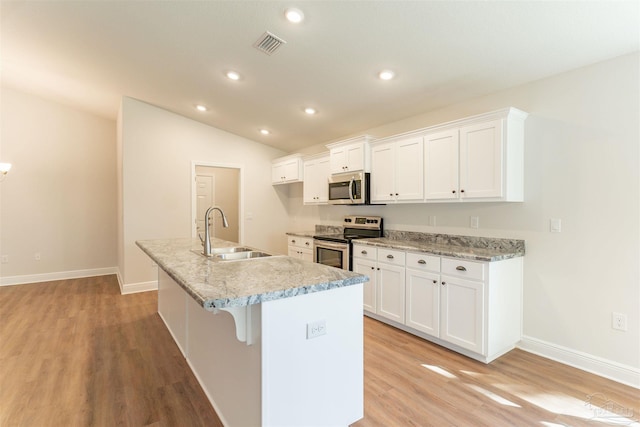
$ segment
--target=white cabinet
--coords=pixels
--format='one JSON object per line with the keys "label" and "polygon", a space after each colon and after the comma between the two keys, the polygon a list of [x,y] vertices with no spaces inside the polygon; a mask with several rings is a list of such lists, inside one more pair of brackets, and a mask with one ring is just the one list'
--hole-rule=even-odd
{"label": "white cabinet", "polygon": [[405,325],[436,337],[440,337],[440,257],[419,253],[407,253],[406,258],[406,314]]}
{"label": "white cabinet", "polygon": [[364,284],[363,309],[369,313],[373,313],[393,321],[402,323],[404,321],[405,277],[404,259],[405,255],[403,251],[384,249],[361,245],[353,245],[353,270],[358,273],[368,275],[370,281]]}
{"label": "white cabinet", "polygon": [[445,129],[434,130],[426,135],[424,153],[424,184],[426,201],[523,201],[524,151],[524,122],[528,114],[513,108],[508,109],[454,122]]}
{"label": "white cabinet", "polygon": [[300,153],[272,160],[272,184],[286,184],[294,182],[301,182],[303,178],[302,157]]}
{"label": "white cabinet", "polygon": [[330,151],[330,170],[331,174],[335,174],[359,171],[370,172],[370,147],[369,143],[374,139],[368,135],[358,137],[330,144],[326,146]]}
{"label": "white cabinet", "polygon": [[371,196],[373,202],[408,202],[423,201],[423,139],[422,134],[397,138],[373,145],[371,151],[372,166],[371,187],[372,185]]}
{"label": "white cabinet", "polygon": [[377,277],[377,261],[377,250],[373,247],[354,245],[353,248],[354,252],[353,257],[353,271],[360,274],[366,275],[369,279],[369,281],[363,284],[363,309],[368,312],[375,313],[377,304],[377,294],[376,289],[377,285],[376,281]]}
{"label": "white cabinet", "polygon": [[305,159],[304,164],[303,204],[324,204],[328,203],[328,180],[330,175],[329,162],[329,154],[324,154]]}
{"label": "white cabinet", "polygon": [[385,248],[379,248],[355,243],[353,257],[354,271],[368,276],[371,280],[364,286],[364,310],[367,315],[486,363],[513,349],[521,337],[522,308],[521,303],[523,261],[522,257],[492,262],[481,262]]}
{"label": "white cabinet", "polygon": [[439,132],[426,135],[424,139],[424,186],[425,198],[427,201],[434,200],[445,200],[458,199],[459,195],[459,132],[457,128]]}
{"label": "white cabinet", "polygon": [[311,262],[313,262],[313,238],[288,235],[288,256],[300,259]]}
{"label": "white cabinet", "polygon": [[480,354],[484,354],[485,335],[486,329],[483,324],[485,317],[485,269],[485,263],[443,258],[442,262],[441,291],[441,321],[440,338],[464,348]]}
{"label": "white cabinet", "polygon": [[404,323],[405,315],[405,253],[402,251],[379,248],[377,252],[377,280],[376,278],[377,302],[376,313],[386,318],[400,323]]}

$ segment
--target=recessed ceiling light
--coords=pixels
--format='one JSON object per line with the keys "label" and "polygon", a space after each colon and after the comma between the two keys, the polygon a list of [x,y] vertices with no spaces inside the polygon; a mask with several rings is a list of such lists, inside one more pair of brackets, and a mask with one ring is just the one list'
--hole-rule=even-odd
{"label": "recessed ceiling light", "polygon": [[238,72],[234,71],[228,71],[226,74],[227,77],[232,80],[236,81],[240,79],[240,75]]}
{"label": "recessed ceiling light", "polygon": [[270,131],[266,129],[262,129],[261,128],[260,133],[264,135],[269,135],[270,133]]}
{"label": "recessed ceiling light", "polygon": [[196,105],[196,108],[198,111],[205,112],[208,110],[206,106],[202,105]]}
{"label": "recessed ceiling light", "polygon": [[389,70],[383,70],[378,75],[381,80],[390,80],[394,78],[395,77],[395,73],[393,71]]}
{"label": "recessed ceiling light", "polygon": [[313,115],[317,113],[317,110],[311,107],[306,107],[305,109],[304,107],[304,112],[309,115]]}
{"label": "recessed ceiling light", "polygon": [[303,12],[298,9],[294,8],[287,8],[285,11],[285,16],[288,21],[292,23],[299,23],[303,21],[304,20],[304,16]]}

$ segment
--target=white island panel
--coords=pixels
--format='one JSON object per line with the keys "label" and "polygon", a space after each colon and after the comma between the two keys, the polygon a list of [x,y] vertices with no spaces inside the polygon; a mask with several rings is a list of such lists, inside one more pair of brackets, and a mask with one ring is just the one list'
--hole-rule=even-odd
{"label": "white island panel", "polygon": [[[262,412],[263,426],[302,426],[311,427],[346,426],[355,422],[363,417],[363,344],[362,283],[332,290],[266,302],[262,304]],[[323,321],[326,326],[326,334],[307,339],[307,324]]]}

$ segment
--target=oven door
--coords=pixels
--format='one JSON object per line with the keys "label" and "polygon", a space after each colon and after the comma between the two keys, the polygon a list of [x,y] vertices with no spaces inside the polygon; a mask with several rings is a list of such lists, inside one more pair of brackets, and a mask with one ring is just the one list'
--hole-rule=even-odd
{"label": "oven door", "polygon": [[349,269],[349,243],[342,243],[314,240],[314,262],[346,270]]}

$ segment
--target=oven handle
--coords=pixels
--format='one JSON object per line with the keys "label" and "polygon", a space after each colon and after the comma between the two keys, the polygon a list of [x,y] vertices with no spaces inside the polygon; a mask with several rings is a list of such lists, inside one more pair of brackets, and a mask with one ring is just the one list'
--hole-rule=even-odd
{"label": "oven handle", "polygon": [[317,247],[342,250],[347,249],[348,249],[348,244],[344,244],[336,243],[336,244],[324,242],[324,241],[320,243],[317,240],[315,246]]}
{"label": "oven handle", "polygon": [[354,203],[353,193],[353,189],[352,189],[354,182],[355,184],[355,179],[352,177],[349,183],[349,195],[351,203]]}

